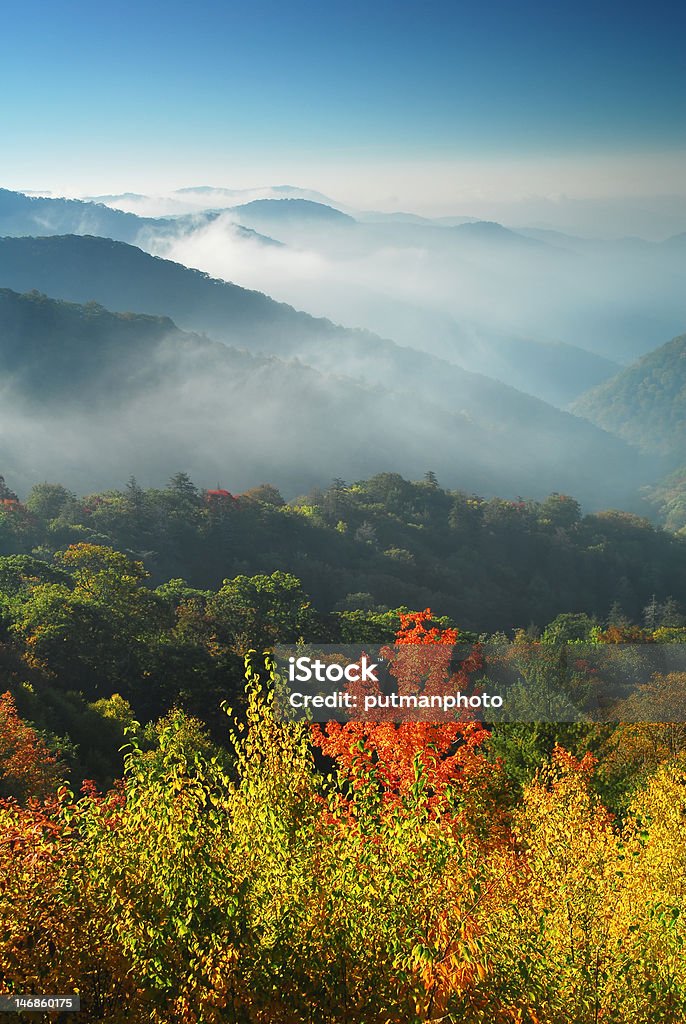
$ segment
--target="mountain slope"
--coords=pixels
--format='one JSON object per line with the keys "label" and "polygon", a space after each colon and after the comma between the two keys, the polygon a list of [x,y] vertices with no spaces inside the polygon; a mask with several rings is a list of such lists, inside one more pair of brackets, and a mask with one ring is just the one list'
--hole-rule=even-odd
{"label": "mountain slope", "polygon": [[573,408],[577,414],[639,446],[648,452],[669,456],[683,454],[686,443],[686,333],[674,339],[645,356],[607,382],[589,391],[574,403]]}
{"label": "mountain slope", "polygon": [[[443,466],[451,485],[493,493],[545,494],[553,490],[568,490],[594,506],[622,501],[637,481],[634,456],[624,445],[584,421],[504,385],[412,348],[404,348],[365,331],[345,330],[324,319],[316,319],[258,293],[210,278],[199,272],[149,255],[133,247],[101,238],[67,237],[0,239],[0,283],[21,292],[34,288],[71,301],[97,300],[113,310],[172,316],[180,328],[204,332],[219,342],[287,360],[298,359],[330,378],[344,376],[358,382],[356,391],[385,390],[406,396],[389,418],[388,428],[379,428],[394,468],[410,474],[417,471],[404,463],[413,429],[425,439],[424,463]],[[357,422],[372,414],[363,402],[364,413],[351,398],[348,416]],[[358,440],[365,455],[377,445],[375,435],[361,431]],[[308,430],[326,429],[326,415],[320,424],[308,422]],[[343,473],[341,465],[331,461],[328,474]]]}
{"label": "mountain slope", "polygon": [[292,307],[274,301],[263,294],[211,278],[205,273],[150,255],[139,248],[106,238],[69,235],[35,238],[0,238],[0,285],[22,292],[36,288],[52,296],[76,302],[98,301],[109,309],[172,316],[181,327],[214,333],[220,340],[254,348],[264,342],[265,350],[277,351],[280,338],[315,333],[319,336],[335,332],[332,324],[295,311]]}
{"label": "mountain slope", "polygon": [[[503,477],[495,465],[503,439],[461,411],[449,411],[426,398],[320,373],[299,363],[257,356],[179,330],[169,318],[112,313],[97,304],[79,305],[53,300],[39,293],[20,294],[0,289],[0,459],[3,471],[19,481],[60,477],[71,486],[89,489],[132,474],[158,484],[180,467],[203,480],[229,479],[234,488],[245,488],[268,478],[290,494],[328,481],[333,472],[356,478],[388,468],[420,477],[430,465],[444,478],[476,490],[490,492]],[[512,467],[517,478],[528,467]]]}
{"label": "mountain slope", "polygon": [[[370,468],[406,466],[415,476],[425,472],[431,441],[438,441],[443,451],[434,460],[442,472],[463,474],[476,485],[489,481],[473,454],[479,444],[479,429],[442,410],[416,404],[408,413],[406,399],[389,391],[325,376],[304,365],[253,355],[180,330],[168,318],[112,313],[94,303],[85,306],[53,300],[36,292],[22,295],[3,288],[0,301],[0,465],[19,482],[60,477],[71,486],[90,489],[133,474],[157,484],[182,467],[205,482],[227,478],[239,490],[269,478],[290,494],[329,481],[334,468],[352,477],[364,476]],[[455,451],[454,436],[470,441],[464,453]],[[398,443],[398,426],[402,419],[408,433]]]}

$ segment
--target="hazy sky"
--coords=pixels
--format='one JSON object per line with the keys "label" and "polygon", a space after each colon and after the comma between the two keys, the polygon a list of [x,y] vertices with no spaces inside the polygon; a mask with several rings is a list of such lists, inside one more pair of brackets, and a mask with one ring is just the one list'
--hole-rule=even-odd
{"label": "hazy sky", "polygon": [[0,56],[2,182],[5,187],[87,193],[164,190],[194,183],[241,187],[285,182],[320,189],[355,205],[455,212],[471,198],[513,200],[532,195],[587,197],[685,194],[686,190],[686,78],[683,45],[686,34],[686,7],[671,0],[651,3],[523,0],[494,3],[386,0],[323,0],[190,2],[141,0],[134,4],[44,0],[4,6]]}

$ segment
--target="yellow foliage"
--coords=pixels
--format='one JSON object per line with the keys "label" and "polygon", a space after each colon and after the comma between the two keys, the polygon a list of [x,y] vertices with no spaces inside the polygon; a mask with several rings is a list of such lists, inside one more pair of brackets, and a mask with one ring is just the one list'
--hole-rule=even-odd
{"label": "yellow foliage", "polygon": [[450,804],[450,791],[439,804],[429,792],[419,757],[416,778],[401,799],[383,801],[373,758],[352,794],[316,771],[306,727],[281,721],[274,713],[269,680],[251,679],[246,720],[233,728],[234,767],[228,775],[209,750],[199,750],[182,715],[171,715],[161,724],[158,751],[129,750],[124,784],[103,798],[91,791],[79,801],[63,790],[52,802],[21,807],[8,801],[0,807],[0,979],[6,991],[80,991],[83,1023],[132,1021],[153,1024],[416,1024],[678,1024],[686,1020],[686,959],[683,954],[686,889],[686,773],[678,761],[660,767],[636,797],[621,827],[592,793],[593,760],[577,761],[561,750],[528,788],[506,829],[501,819],[475,827]]}

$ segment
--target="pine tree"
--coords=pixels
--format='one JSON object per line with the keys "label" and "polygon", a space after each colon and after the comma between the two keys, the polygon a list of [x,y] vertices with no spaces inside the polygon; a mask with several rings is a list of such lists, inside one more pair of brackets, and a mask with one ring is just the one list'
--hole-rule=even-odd
{"label": "pine tree", "polygon": [[651,600],[645,607],[643,611],[643,617],[645,628],[652,632],[659,627],[660,611],[660,606],[654,593]]}

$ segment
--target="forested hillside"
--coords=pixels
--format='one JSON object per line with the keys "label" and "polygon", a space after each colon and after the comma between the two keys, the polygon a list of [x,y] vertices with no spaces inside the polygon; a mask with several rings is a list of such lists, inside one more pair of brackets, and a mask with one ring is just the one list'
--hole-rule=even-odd
{"label": "forested hillside", "polygon": [[23,500],[0,477],[0,681],[10,689],[22,713],[48,736],[63,736],[74,770],[104,778],[120,771],[116,745],[128,717],[149,723],[177,706],[203,720],[216,737],[221,734],[221,701],[241,699],[245,651],[304,639],[323,643],[391,641],[409,609],[433,608],[437,625],[459,624],[462,637],[510,636],[525,628],[529,639],[587,640],[607,628],[636,642],[642,635],[634,626],[679,633],[685,619],[686,540],[653,528],[648,522],[617,512],[583,516],[573,498],[555,494],[543,502],[509,502],[444,491],[431,474],[415,484],[391,473],[347,486],[341,481],[288,505],[270,484],[236,496],[222,487],[201,491],[180,473],[162,490],[142,490],[133,480],[126,489],[78,498],[59,484],[37,484]]}
{"label": "forested hillside", "polygon": [[686,467],[682,466],[657,483],[654,487],[646,488],[645,495],[658,519],[668,529],[675,532],[682,532],[686,526]]}
{"label": "forested hillside", "polygon": [[686,441],[686,335],[681,335],[653,351],[619,374],[588,392],[574,403],[573,408],[576,413],[649,452],[673,460],[682,459]]}
{"label": "forested hillside", "polygon": [[610,614],[639,622],[650,601],[684,600],[683,583],[686,572],[686,540],[653,527],[648,520],[617,511],[583,515],[574,498],[556,494],[541,502],[488,499],[440,487],[432,473],[416,484],[390,472],[349,485],[340,480],[287,504],[275,488],[266,484],[237,495],[223,488],[200,491],[185,474],[179,474],[163,489],[143,489],[133,480],[127,488],[77,497],[59,484],[37,484],[22,501],[0,510],[0,554],[46,554],[76,542],[104,544],[143,561],[157,585],[178,577],[194,588],[216,588],[228,577],[281,571],[296,575],[320,612],[430,606],[473,631],[509,630],[534,624],[541,627],[561,612],[584,612],[603,623]]}

